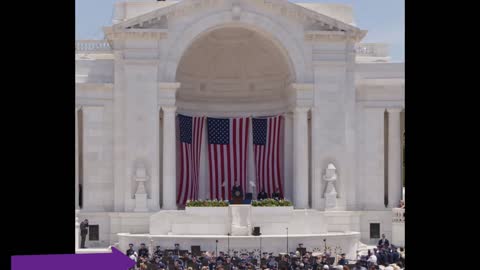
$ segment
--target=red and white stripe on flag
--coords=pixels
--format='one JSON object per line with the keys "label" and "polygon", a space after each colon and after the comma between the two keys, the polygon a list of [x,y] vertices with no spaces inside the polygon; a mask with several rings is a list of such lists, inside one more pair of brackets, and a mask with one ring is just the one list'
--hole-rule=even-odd
{"label": "red and white stripe on flag", "polygon": [[232,198],[231,191],[235,181],[239,181],[242,188],[245,192],[247,184],[247,166],[248,146],[249,118],[235,118],[227,119],[207,118],[208,142],[208,153],[209,167],[210,189],[210,199],[229,200]]}
{"label": "red and white stripe on flag", "polygon": [[283,120],[283,116],[274,116],[276,117],[260,118],[253,118],[252,123],[253,139],[257,187],[259,192],[263,190],[271,197],[278,187],[281,197],[283,197],[282,174],[282,163],[283,165],[281,147],[281,136]]}
{"label": "red and white stripe on flag", "polygon": [[[205,117],[194,117],[178,115],[179,120],[180,138],[180,168],[177,198],[177,204],[185,205],[187,200],[198,200],[200,162],[203,131],[205,121]],[[174,158],[172,157],[164,157],[167,158]]]}

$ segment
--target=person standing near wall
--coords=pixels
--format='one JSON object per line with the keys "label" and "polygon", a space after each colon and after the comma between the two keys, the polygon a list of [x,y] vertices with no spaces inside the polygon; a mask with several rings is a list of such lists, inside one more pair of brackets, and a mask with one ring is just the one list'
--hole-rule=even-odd
{"label": "person standing near wall", "polygon": [[80,225],[81,243],[81,248],[86,248],[85,245],[86,237],[88,233],[88,219],[83,220]]}

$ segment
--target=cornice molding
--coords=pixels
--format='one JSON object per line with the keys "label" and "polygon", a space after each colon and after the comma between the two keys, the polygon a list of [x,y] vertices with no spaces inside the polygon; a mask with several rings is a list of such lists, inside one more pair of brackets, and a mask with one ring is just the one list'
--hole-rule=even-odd
{"label": "cornice molding", "polygon": [[153,23],[156,18],[165,17],[167,21],[171,19],[187,16],[196,11],[207,8],[218,7],[223,0],[196,0],[192,1],[182,1],[173,5],[157,9],[153,11],[147,13],[114,25],[114,28],[117,30],[124,29],[130,27],[136,27],[141,26],[145,24]]}
{"label": "cornice molding", "polygon": [[141,39],[150,39],[159,40],[168,38],[168,31],[163,29],[131,29],[115,30],[112,28],[105,30],[105,35],[108,40],[117,40],[138,38]]}
{"label": "cornice molding", "polygon": [[365,36],[367,31],[362,30],[359,34],[353,34],[348,32],[342,31],[316,31],[308,30],[310,31],[305,31],[305,41],[309,42],[326,41],[341,41],[354,42],[354,43],[358,42]]}
{"label": "cornice molding", "polygon": [[310,83],[292,83],[290,86],[291,89],[295,91],[313,91],[314,89],[314,84]]}
{"label": "cornice molding", "polygon": [[177,82],[160,82],[162,83],[158,83],[159,90],[164,91],[175,91],[181,87],[181,83]]}
{"label": "cornice molding", "polygon": [[[221,10],[229,10],[232,14],[232,20],[238,20],[244,10],[247,12],[246,7],[252,5],[271,13],[275,15],[279,15],[294,20],[307,27],[316,26],[314,27],[327,30],[319,32],[324,32],[343,33],[342,38],[350,38],[354,40],[361,40],[367,32],[356,27],[333,18],[314,11],[286,0],[248,0],[231,2],[226,0],[185,0],[178,3],[149,12],[145,14],[119,23],[113,26],[114,32],[120,32],[125,29],[132,30],[147,30],[147,28],[160,29],[157,27],[163,27],[163,30],[167,30],[169,22],[173,19],[190,15],[201,10],[207,10],[211,13],[212,9]],[[309,40],[315,40],[315,36],[310,35],[306,37]],[[337,33],[326,36],[338,38]],[[163,23],[159,24],[160,20]]]}
{"label": "cornice molding", "polygon": [[76,83],[75,85],[75,89],[78,90],[104,90],[109,91],[113,90],[114,86],[114,84],[112,83]]}
{"label": "cornice molding", "polygon": [[124,63],[124,67],[133,66],[157,66],[160,64],[160,60],[158,59],[123,59],[122,62],[123,65]]}
{"label": "cornice molding", "polygon": [[355,83],[357,87],[377,87],[392,86],[396,86],[405,87],[405,78],[361,78],[363,79],[358,79]]}

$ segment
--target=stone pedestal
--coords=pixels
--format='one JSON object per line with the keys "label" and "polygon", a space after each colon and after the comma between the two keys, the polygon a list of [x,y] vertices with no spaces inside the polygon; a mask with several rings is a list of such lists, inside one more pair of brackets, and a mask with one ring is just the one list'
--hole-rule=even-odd
{"label": "stone pedestal", "polygon": [[393,244],[397,246],[404,247],[405,245],[405,223],[403,222],[393,222],[392,225],[392,237],[391,244]]}
{"label": "stone pedestal", "polygon": [[326,169],[326,174],[324,175],[324,179],[327,183],[327,187],[324,195],[325,197],[325,211],[334,210],[337,206],[337,192],[335,187],[335,183],[337,180],[336,168],[331,162]]}
{"label": "stone pedestal", "polygon": [[147,194],[135,194],[135,207],[134,212],[148,212],[147,201]]}
{"label": "stone pedestal", "polygon": [[234,205],[229,206],[232,223],[231,224],[231,236],[247,236],[251,234],[251,206],[249,205]]}
{"label": "stone pedestal", "polygon": [[148,212],[148,208],[147,201],[148,203],[147,193],[145,188],[145,184],[144,184],[148,177],[146,171],[147,170],[143,167],[141,166],[137,168],[136,173],[135,179],[138,183],[138,185],[137,190],[135,194],[135,207],[134,212]]}
{"label": "stone pedestal", "polygon": [[330,192],[332,193],[325,194],[325,211],[333,210],[337,205],[337,192]]}

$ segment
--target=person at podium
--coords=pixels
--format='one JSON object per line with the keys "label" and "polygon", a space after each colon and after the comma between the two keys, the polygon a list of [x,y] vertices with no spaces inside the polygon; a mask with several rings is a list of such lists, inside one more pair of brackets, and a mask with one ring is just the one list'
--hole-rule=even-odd
{"label": "person at podium", "polygon": [[264,200],[268,198],[268,194],[266,193],[264,189],[262,189],[262,191],[258,194],[257,199],[257,200],[262,201],[260,200]]}
{"label": "person at podium", "polygon": [[234,187],[232,189],[232,197],[234,198],[238,198],[242,200],[243,200],[243,191],[239,181],[235,181]]}

